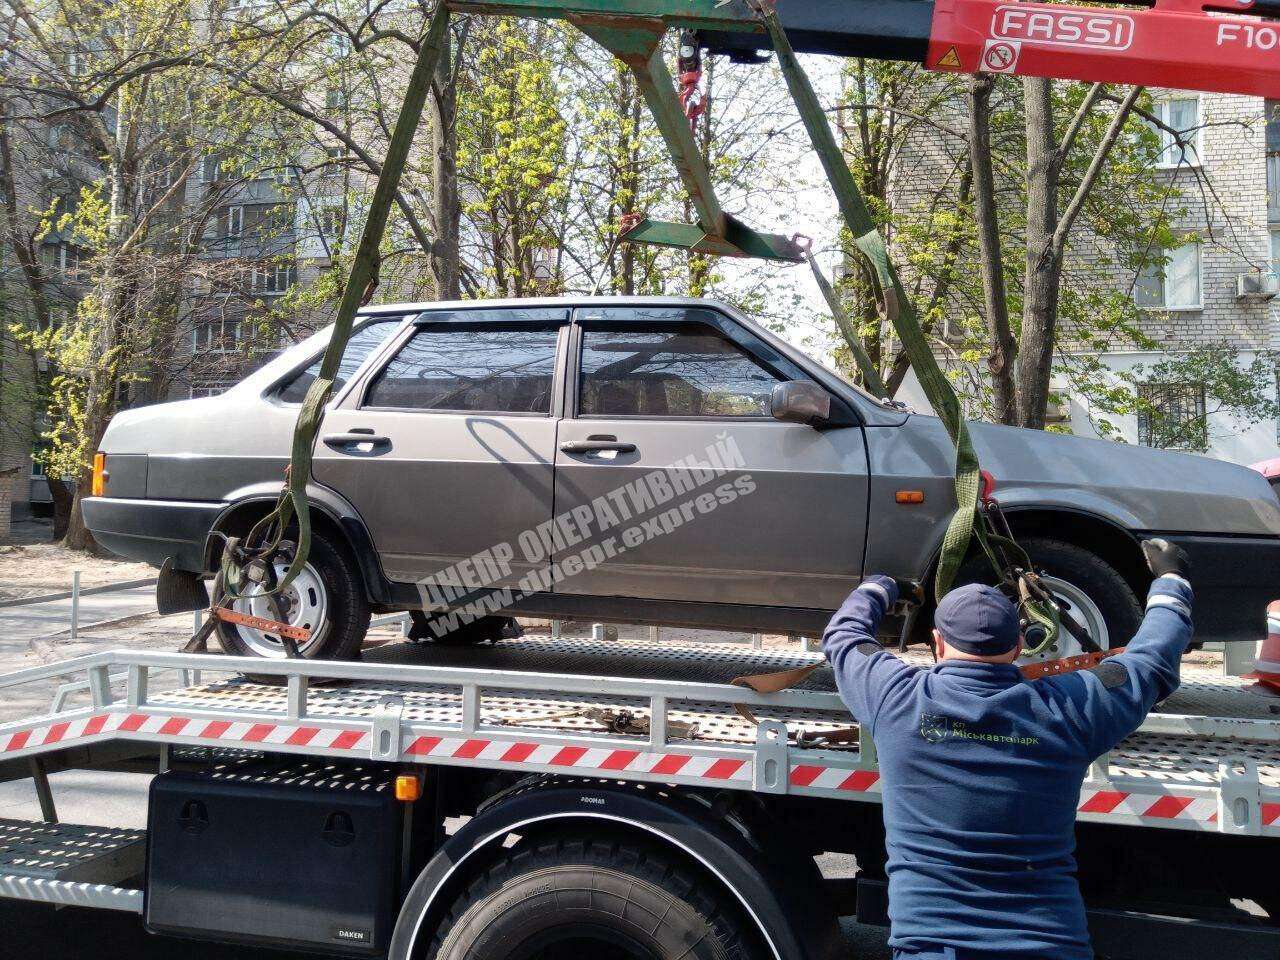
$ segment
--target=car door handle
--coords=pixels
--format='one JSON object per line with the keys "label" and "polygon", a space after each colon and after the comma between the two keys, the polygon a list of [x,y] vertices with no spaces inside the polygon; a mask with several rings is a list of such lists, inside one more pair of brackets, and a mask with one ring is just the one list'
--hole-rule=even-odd
{"label": "car door handle", "polygon": [[325,435],[322,439],[325,444],[334,448],[342,448],[354,446],[360,444],[371,444],[376,447],[391,445],[389,437],[373,435],[372,431],[366,432],[356,430],[350,432]]}
{"label": "car door handle", "polygon": [[587,454],[608,451],[614,451],[620,453],[634,453],[637,449],[636,444],[612,440],[588,439],[590,440],[568,441],[560,444],[560,451],[571,454]]}

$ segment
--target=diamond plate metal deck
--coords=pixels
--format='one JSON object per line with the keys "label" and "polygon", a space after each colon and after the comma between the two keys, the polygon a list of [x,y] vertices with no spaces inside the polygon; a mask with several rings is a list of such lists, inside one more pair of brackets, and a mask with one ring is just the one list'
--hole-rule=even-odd
{"label": "diamond plate metal deck", "polygon": [[145,831],[10,820],[0,820],[0,875],[38,880],[100,884],[116,884],[140,875],[144,869]]}

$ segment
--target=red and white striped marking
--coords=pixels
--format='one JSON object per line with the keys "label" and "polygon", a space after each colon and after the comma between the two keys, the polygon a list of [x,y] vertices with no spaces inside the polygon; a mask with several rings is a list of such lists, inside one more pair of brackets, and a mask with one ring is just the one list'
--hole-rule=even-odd
{"label": "red and white striped marking", "polygon": [[1152,821],[1190,821],[1206,824],[1216,823],[1218,808],[1217,799],[1169,794],[1155,796],[1119,791],[1086,789],[1082,794],[1077,813],[1099,817],[1120,818],[1129,817]]}
{"label": "red and white striped marking", "polygon": [[753,777],[753,762],[745,759],[670,752],[658,753],[640,750],[557,745],[528,742],[430,736],[420,736],[412,739],[405,748],[406,758],[413,759],[483,760],[498,763],[600,773],[638,773],[682,779],[698,779],[720,783],[751,782]]}
{"label": "red and white striped marking", "polygon": [[[372,735],[370,730],[292,723],[217,720],[115,710],[0,734],[0,755],[66,747],[82,741],[133,736],[252,748],[287,747],[345,753],[368,758]],[[640,774],[679,781],[731,785],[751,785],[754,773],[754,761],[740,757],[620,748],[412,734],[406,738],[403,754],[408,761],[479,761],[510,767],[608,775]],[[1077,812],[1087,819],[1195,824],[1211,829],[1217,822],[1217,799],[1166,793],[1157,795],[1087,788],[1082,794]],[[820,792],[879,799],[881,780],[878,771],[796,762],[790,768],[789,785],[792,792]],[[1262,827],[1280,831],[1280,802],[1262,803]]]}
{"label": "red and white striped marking", "polygon": [[10,734],[0,734],[0,754],[45,747],[65,746],[75,742],[115,734],[136,734],[255,746],[263,745],[308,747],[345,751],[368,751],[370,734],[366,731],[313,726],[197,719],[171,715],[113,712],[31,728]]}
{"label": "red and white striped marking", "polygon": [[880,793],[880,774],[873,770],[838,768],[804,764],[793,764],[790,773],[790,787],[797,790],[820,790],[854,794],[863,793]]}

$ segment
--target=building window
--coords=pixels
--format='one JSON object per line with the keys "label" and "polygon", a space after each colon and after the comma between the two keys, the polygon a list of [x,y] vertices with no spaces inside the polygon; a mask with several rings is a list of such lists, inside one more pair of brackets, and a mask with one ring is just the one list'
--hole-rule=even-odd
{"label": "building window", "polygon": [[1160,100],[1153,104],[1153,113],[1163,126],[1156,128],[1162,148],[1157,163],[1161,168],[1172,168],[1187,165],[1199,165],[1200,131],[1202,125],[1200,118],[1200,97],[1193,95]]}
{"label": "building window", "polygon": [[207,382],[194,383],[190,384],[190,398],[198,398],[216,396],[224,393],[235,385],[235,381],[211,381]]}
{"label": "building window", "polygon": [[281,294],[287,292],[297,281],[297,268],[294,262],[279,262],[272,264],[256,265],[252,270],[250,279],[251,291],[258,294]]}
{"label": "building window", "polygon": [[1135,283],[1134,298],[1139,307],[1152,310],[1192,310],[1201,308],[1201,282],[1200,245],[1195,242],[1170,250],[1152,252],[1151,258],[1155,261],[1142,268]]}
{"label": "building window", "polygon": [[197,322],[193,330],[193,350],[198,353],[228,353],[238,351],[243,335],[243,324],[240,318],[221,317]]}
{"label": "building window", "polygon": [[1141,444],[1152,447],[1197,450],[1204,450],[1208,447],[1205,386],[1201,383],[1162,383],[1151,382],[1139,385],[1138,439]]}
{"label": "building window", "polygon": [[243,235],[244,221],[244,207],[240,205],[232,205],[225,208],[222,220],[223,236],[230,238],[238,238]]}
{"label": "building window", "polygon": [[80,276],[82,267],[81,251],[76,245],[63,241],[49,248],[48,257],[51,264],[63,278],[76,279]]}

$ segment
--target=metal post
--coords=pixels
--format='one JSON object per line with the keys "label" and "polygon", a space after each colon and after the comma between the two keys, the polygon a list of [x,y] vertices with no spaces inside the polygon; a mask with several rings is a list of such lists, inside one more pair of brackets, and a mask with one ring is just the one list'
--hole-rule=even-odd
{"label": "metal post", "polygon": [[309,678],[298,673],[287,677],[287,711],[290,719],[298,720],[306,717],[306,710],[309,682]]}
{"label": "metal post", "polygon": [[[127,703],[130,708],[137,708],[147,704],[148,694],[149,671],[145,666],[137,664],[130,664],[128,668],[127,697]],[[187,671],[182,671],[184,685],[190,685],[186,677]]]}
{"label": "metal post", "polygon": [[763,649],[763,634],[757,632],[752,635],[752,648],[758,650]]}
{"label": "metal post", "polygon": [[110,690],[110,680],[109,667],[104,665],[90,668],[88,672],[88,679],[92,702],[95,708],[101,708],[110,704],[113,700]]}
{"label": "metal post", "polygon": [[73,573],[71,600],[71,614],[70,639],[75,640],[78,635],[79,603],[80,599],[80,586],[81,572],[76,569]]}
{"label": "metal post", "polygon": [[193,635],[199,633],[203,624],[203,610],[197,608],[193,613]]}
{"label": "metal post", "polygon": [[43,757],[31,757],[29,761],[29,767],[35,787],[43,821],[52,824],[58,823],[58,817],[46,768]]}
{"label": "metal post", "polygon": [[649,627],[649,641],[656,643],[660,642],[661,636],[661,626],[653,625]]}
{"label": "metal post", "polygon": [[562,621],[558,619],[552,619],[550,623],[551,639],[562,639]]}

